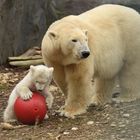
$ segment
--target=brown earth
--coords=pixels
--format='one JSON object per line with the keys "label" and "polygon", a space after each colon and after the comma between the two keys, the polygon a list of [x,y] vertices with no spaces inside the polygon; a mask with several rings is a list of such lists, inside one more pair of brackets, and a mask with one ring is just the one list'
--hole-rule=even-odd
{"label": "brown earth", "polygon": [[[103,107],[97,107],[93,106],[89,107],[89,108],[85,114],[79,116],[75,119],[70,119],[60,116],[54,111],[59,109],[60,106],[64,104],[64,96],[59,92],[61,91],[52,85],[51,85],[54,90],[52,90],[53,94],[55,98],[54,104],[52,108],[49,112],[49,119],[38,125],[32,126],[26,126],[22,128],[19,128],[11,130],[6,130],[0,125],[0,140],[75,140],[131,140],[140,140],[140,100],[129,103],[119,104],[110,104]],[[7,100],[10,93],[19,80],[23,78],[27,71],[26,69],[16,68],[0,67],[0,123],[4,122],[3,121],[2,116],[7,103]]]}

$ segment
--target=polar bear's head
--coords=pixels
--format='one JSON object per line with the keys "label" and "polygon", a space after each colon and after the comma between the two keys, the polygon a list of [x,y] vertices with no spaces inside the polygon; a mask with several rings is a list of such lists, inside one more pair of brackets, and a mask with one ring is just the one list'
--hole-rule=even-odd
{"label": "polar bear's head", "polygon": [[[64,65],[73,64],[73,63],[77,63],[82,60],[86,58],[90,55],[90,50],[88,46],[88,35],[87,37],[88,32],[86,29],[82,29],[78,27],[74,27],[73,25],[64,23],[65,24],[59,24],[57,25],[53,28],[49,30],[48,29],[47,35],[50,41],[51,41],[51,45],[47,47],[52,47],[52,50],[56,52],[57,52],[57,54],[55,53],[55,58],[59,59],[63,56],[62,60],[61,60]],[[59,52],[59,58],[57,57],[56,56]],[[48,51],[48,53],[52,53],[50,52]],[[61,27],[64,26],[66,27]]]}
{"label": "polar bear's head", "polygon": [[53,71],[54,70],[53,67],[51,67],[49,68],[43,65],[32,66],[31,64],[30,69],[30,73],[32,82],[37,90],[40,91],[42,91],[45,87],[49,85],[52,79]]}

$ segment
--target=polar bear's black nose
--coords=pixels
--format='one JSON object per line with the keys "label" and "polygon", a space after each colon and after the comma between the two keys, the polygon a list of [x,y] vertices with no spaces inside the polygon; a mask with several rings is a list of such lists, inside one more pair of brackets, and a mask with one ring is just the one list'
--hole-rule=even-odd
{"label": "polar bear's black nose", "polygon": [[85,51],[81,52],[81,57],[83,58],[87,58],[90,54],[90,52],[88,51]]}

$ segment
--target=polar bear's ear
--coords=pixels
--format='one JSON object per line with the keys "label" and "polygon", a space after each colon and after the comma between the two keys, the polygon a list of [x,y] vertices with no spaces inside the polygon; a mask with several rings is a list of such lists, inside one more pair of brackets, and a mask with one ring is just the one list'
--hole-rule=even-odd
{"label": "polar bear's ear", "polygon": [[48,35],[51,39],[57,39],[58,35],[55,31],[50,31],[49,30]]}
{"label": "polar bear's ear", "polygon": [[88,34],[88,30],[87,29],[83,29],[83,31],[85,34],[86,36]]}
{"label": "polar bear's ear", "polygon": [[30,71],[33,72],[35,71],[35,66],[31,65],[30,67]]}

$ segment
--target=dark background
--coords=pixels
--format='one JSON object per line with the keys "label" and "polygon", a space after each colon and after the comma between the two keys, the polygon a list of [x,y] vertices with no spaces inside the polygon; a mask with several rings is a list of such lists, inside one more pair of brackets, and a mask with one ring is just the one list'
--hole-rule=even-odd
{"label": "dark background", "polygon": [[16,56],[21,54],[30,48],[36,46],[40,46],[42,38],[46,31],[49,25],[54,21],[68,15],[73,14],[79,14],[92,8],[102,4],[107,3],[119,4],[131,7],[135,9],[140,12],[140,1],[138,0],[0,0],[0,65],[5,64],[9,56]]}

